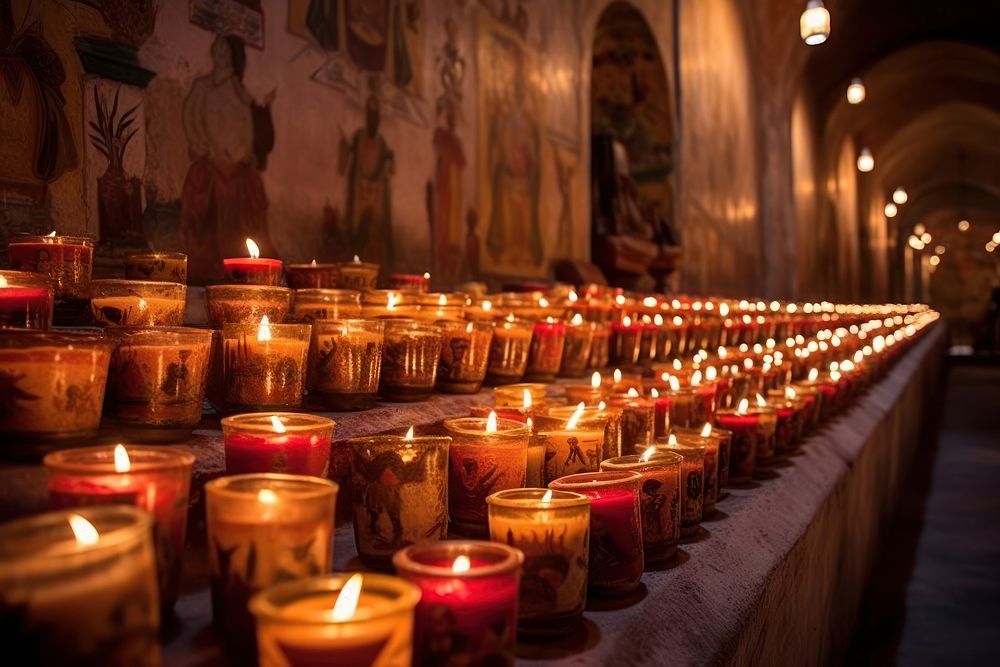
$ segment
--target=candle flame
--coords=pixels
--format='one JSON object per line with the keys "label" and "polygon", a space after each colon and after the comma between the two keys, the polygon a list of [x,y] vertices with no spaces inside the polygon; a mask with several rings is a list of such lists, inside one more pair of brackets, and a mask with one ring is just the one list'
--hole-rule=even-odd
{"label": "candle flame", "polygon": [[258,328],[257,337],[258,342],[267,342],[272,340],[272,334],[269,319],[266,315],[262,317]]}
{"label": "candle flame", "polygon": [[631,323],[631,319],[627,314],[625,317],[624,315],[622,322],[623,326],[627,328],[631,326],[632,322]]}
{"label": "candle flame", "polygon": [[77,514],[71,514],[68,519],[71,529],[78,544],[85,546],[90,546],[96,544],[99,539],[99,535],[93,524],[83,517]]}
{"label": "candle flame", "polygon": [[643,453],[640,458],[640,462],[648,462],[655,453],[657,449],[653,446],[649,446]]}
{"label": "candle flame", "polygon": [[544,297],[540,297],[538,300],[538,306],[542,308],[546,308],[550,305],[548,300]]}
{"label": "candle flame", "polygon": [[761,407],[766,407],[767,404],[765,399],[760,393],[756,393],[756,401],[758,406]]}
{"label": "candle flame", "polygon": [[54,230],[45,236],[52,238],[56,237],[57,233],[55,230]]}
{"label": "candle flame", "polygon": [[812,368],[809,372],[807,377],[810,382],[817,381],[819,373],[817,368]]}
{"label": "candle flame", "polygon": [[578,326],[582,325],[583,321],[583,316],[579,313],[575,313],[571,319],[571,324],[574,326]]}
{"label": "candle flame", "polygon": [[272,505],[276,503],[278,499],[277,494],[273,490],[265,488],[258,491],[257,499],[259,503],[267,505]]}
{"label": "candle flame", "polygon": [[754,364],[753,360],[747,357],[744,361],[744,367],[749,370],[749,369],[753,368]]}
{"label": "candle flame", "polygon": [[270,418],[272,426],[273,431],[280,434],[285,433],[287,429],[278,416],[272,415]]}
{"label": "candle flame", "polygon": [[553,493],[551,489],[548,489],[540,501],[544,504],[550,503],[552,501]]}
{"label": "candle flame", "polygon": [[431,276],[432,275],[428,272],[423,273],[423,277],[425,280],[429,280]]}
{"label": "candle flame", "polygon": [[659,398],[659,391],[654,387],[650,389],[650,396],[653,398]]}
{"label": "candle flame", "polygon": [[706,422],[703,427],[700,434],[704,438],[709,438],[712,434],[712,427],[710,423]]}
{"label": "candle flame", "polygon": [[639,394],[638,390],[634,387],[630,387],[627,392],[626,395],[631,398],[638,398]]}
{"label": "candle flame", "polygon": [[699,386],[702,381],[702,374],[700,370],[695,370],[691,377],[691,386]]}
{"label": "candle flame", "polygon": [[705,376],[706,380],[711,381],[716,380],[718,374],[717,369],[713,366],[709,366],[705,372]]}
{"label": "candle flame", "polygon": [[454,561],[451,569],[453,573],[462,573],[470,571],[471,567],[471,561],[466,555],[459,555]]}
{"label": "candle flame", "polygon": [[317,263],[316,259],[312,259],[311,264],[312,267],[316,267],[317,265]]}
{"label": "candle flame", "polygon": [[529,389],[524,389],[522,397],[522,405],[525,410],[532,407],[533,402],[531,393]]}
{"label": "candle flame", "polygon": [[355,254],[353,257],[353,263],[356,264],[360,264],[362,263],[358,255]]}
{"label": "candle flame", "polygon": [[513,313],[509,313],[506,318],[505,318],[507,322],[511,323],[515,322],[515,317]]}
{"label": "candle flame", "polygon": [[487,418],[485,428],[486,433],[496,433],[498,429],[498,425],[497,416],[495,411],[491,410]]}
{"label": "candle flame", "polygon": [[438,301],[438,305],[441,306],[446,306],[447,304],[447,298],[446,294],[443,293],[439,295]]}
{"label": "candle flame", "polygon": [[572,430],[576,429],[577,425],[583,414],[585,408],[585,404],[581,402],[577,404],[576,408],[566,424],[566,430]]}
{"label": "candle flame", "polygon": [[393,311],[396,309],[396,305],[400,299],[400,295],[399,295],[394,292],[389,292],[387,295],[387,302],[386,311]]}
{"label": "candle flame", "polygon": [[363,575],[360,573],[355,573],[347,581],[339,593],[332,612],[332,617],[335,622],[343,622],[352,619],[356,611],[362,588],[363,580]]}
{"label": "candle flame", "polygon": [[131,461],[126,449],[123,445],[119,444],[114,447],[114,468],[116,473],[126,473],[131,471]]}
{"label": "candle flame", "polygon": [[484,312],[488,312],[492,310],[492,305],[491,301],[485,299],[482,303],[482,309]]}
{"label": "candle flame", "polygon": [[681,387],[679,379],[675,376],[670,376],[668,382],[672,391],[679,391]]}
{"label": "candle flame", "polygon": [[784,391],[786,400],[793,400],[797,397],[797,393],[794,388],[790,386],[786,386]]}
{"label": "candle flame", "polygon": [[671,433],[668,437],[668,445],[671,446],[677,446],[678,444],[678,440],[675,434]]}
{"label": "candle flame", "polygon": [[528,416],[526,419],[526,425],[528,429],[533,431],[533,421],[532,417]]}
{"label": "candle flame", "polygon": [[679,316],[674,316],[672,320],[673,325],[679,327],[683,324],[683,319]]}
{"label": "candle flame", "polygon": [[144,298],[140,298],[137,305],[139,310],[143,312],[147,310],[148,306],[147,302]]}
{"label": "candle flame", "polygon": [[658,313],[654,315],[653,322],[657,327],[662,326],[664,321],[662,315]]}
{"label": "candle flame", "polygon": [[598,406],[597,406],[599,410],[604,411],[607,407],[607,405],[605,401],[601,400],[600,402],[599,400]]}
{"label": "candle flame", "polygon": [[601,386],[602,380],[601,376],[599,372],[595,371],[591,377],[591,385],[593,389],[597,389]]}
{"label": "candle flame", "polygon": [[620,383],[622,379],[622,374],[621,370],[616,368],[613,372],[613,381],[616,383]]}
{"label": "candle flame", "polygon": [[569,302],[571,303],[575,303],[578,299],[579,298],[577,294],[574,290],[570,290],[567,297]]}
{"label": "candle flame", "polygon": [[9,287],[7,279],[2,276],[0,276],[0,288],[4,288]]}
{"label": "candle flame", "polygon": [[739,403],[736,412],[737,414],[742,416],[747,414],[749,409],[749,402],[747,398],[742,398]]}
{"label": "candle flame", "polygon": [[260,251],[258,245],[250,238],[246,238],[245,242],[247,247],[250,258],[254,259],[258,259],[260,256]]}
{"label": "candle flame", "polygon": [[683,366],[681,361],[679,361],[681,360],[676,358],[672,361],[672,365],[674,369],[674,370],[678,371],[682,370]]}

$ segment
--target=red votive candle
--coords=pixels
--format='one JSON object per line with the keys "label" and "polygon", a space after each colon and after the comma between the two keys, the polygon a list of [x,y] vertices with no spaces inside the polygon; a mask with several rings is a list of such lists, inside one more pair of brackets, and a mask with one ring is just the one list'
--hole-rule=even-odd
{"label": "red votive candle", "polygon": [[338,287],[339,267],[334,263],[318,263],[314,260],[308,264],[290,264],[285,267],[286,281],[289,288],[294,289],[330,289]]}
{"label": "red votive candle", "polygon": [[430,273],[419,274],[397,273],[390,274],[390,288],[402,291],[422,293],[426,293],[429,289]]}
{"label": "red votive candle", "polygon": [[301,413],[278,412],[269,414],[265,413],[238,414],[221,419],[224,443],[226,475],[272,472],[326,477],[329,469],[331,443],[335,422],[325,417]]}
{"label": "red votive candle", "polygon": [[591,543],[589,555],[589,591],[597,595],[623,595],[635,590],[639,586],[644,565],[644,556],[639,497],[642,477],[639,473],[630,471],[570,474],[548,484],[554,490],[577,492],[591,498]]}
{"label": "red votive candle", "polygon": [[9,242],[8,250],[12,269],[17,270],[44,274],[48,276],[57,299],[84,300],[90,298],[90,283],[93,261],[93,243],[90,238],[82,237],[58,236],[54,233],[44,236],[29,235],[15,236]]}
{"label": "red votive candle", "polygon": [[560,369],[566,336],[566,329],[563,323],[553,318],[548,318],[534,324],[532,337],[524,379],[533,382],[553,382]]}
{"label": "red votive candle", "polygon": [[415,611],[413,665],[418,667],[448,664],[454,661],[472,665],[513,665],[515,660],[519,582],[524,556],[520,550],[500,543],[477,541],[446,541],[406,547],[394,554],[393,563],[398,575],[416,585],[422,592]]}
{"label": "red votive candle", "polygon": [[747,407],[748,401],[744,398],[736,410],[721,410],[716,412],[716,425],[733,433],[730,448],[730,475],[728,480],[730,484],[747,484],[755,473],[758,450],[762,442],[768,438],[773,438],[774,426],[773,413],[768,415],[756,409],[751,410]]}
{"label": "red votive candle", "polygon": [[634,365],[639,363],[640,345],[643,328],[638,322],[633,323],[630,317],[625,316],[621,322],[615,322],[611,324],[611,332],[609,356],[609,360],[612,364],[625,365]]}
{"label": "red votive candle", "polygon": [[642,477],[640,503],[641,508],[645,563],[665,562],[673,558],[676,554],[680,538],[680,498],[682,457],[677,453],[658,450],[649,455],[639,454],[612,458],[601,463],[601,471],[629,470],[639,473]]}
{"label": "red votive candle", "polygon": [[53,295],[46,276],[24,271],[12,271],[0,270],[0,328],[48,329],[52,323]]}
{"label": "red votive candle", "polygon": [[283,261],[276,259],[259,257],[259,248],[253,240],[248,238],[246,243],[250,257],[243,258],[226,258],[222,260],[227,277],[231,282],[239,284],[250,284],[276,286],[280,284]]}

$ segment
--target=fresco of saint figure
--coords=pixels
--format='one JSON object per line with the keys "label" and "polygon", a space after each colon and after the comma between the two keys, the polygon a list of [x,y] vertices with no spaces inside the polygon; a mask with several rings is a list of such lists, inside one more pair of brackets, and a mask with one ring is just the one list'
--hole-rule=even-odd
{"label": "fresco of saint figure", "polygon": [[276,256],[268,228],[267,215],[268,202],[260,173],[274,144],[274,133],[270,110],[274,95],[273,90],[259,106],[243,85],[246,57],[244,44],[238,37],[218,35],[211,46],[212,69],[209,73],[194,80],[184,104],[183,125],[192,161],[184,182],[181,200],[180,235],[189,258],[189,274],[202,279],[220,278],[222,274],[221,257],[245,256],[244,238],[253,238],[261,248],[262,256]]}

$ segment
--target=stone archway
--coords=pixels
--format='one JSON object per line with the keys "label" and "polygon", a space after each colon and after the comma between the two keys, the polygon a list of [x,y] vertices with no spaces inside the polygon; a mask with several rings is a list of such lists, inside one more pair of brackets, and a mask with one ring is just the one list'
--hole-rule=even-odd
{"label": "stone archway", "polygon": [[662,287],[665,277],[672,272],[679,252],[679,240],[674,219],[673,173],[675,164],[672,94],[664,62],[651,29],[639,11],[625,2],[613,2],[603,12],[597,22],[594,38],[591,81],[592,249],[593,260],[613,283],[638,287]]}

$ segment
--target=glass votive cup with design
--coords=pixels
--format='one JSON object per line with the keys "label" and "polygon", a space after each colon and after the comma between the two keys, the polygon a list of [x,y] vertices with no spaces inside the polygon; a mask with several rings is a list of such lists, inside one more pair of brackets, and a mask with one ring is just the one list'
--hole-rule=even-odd
{"label": "glass votive cup with design", "polygon": [[756,471],[757,452],[760,441],[767,437],[767,426],[761,424],[761,413],[748,411],[741,412],[737,409],[717,410],[715,425],[732,433],[731,441],[728,485],[744,485],[750,482]]}
{"label": "glass votive cup with design", "polygon": [[110,327],[121,326],[183,326],[186,299],[186,285],[178,283],[150,281],[108,279],[96,279],[91,282],[91,308],[94,320],[98,325]]}
{"label": "glass votive cup with design", "polygon": [[640,506],[642,513],[644,560],[646,564],[667,562],[676,555],[680,537],[680,498],[682,457],[677,453],[658,450],[650,456],[638,454],[617,457],[601,462],[601,471],[632,471],[640,474],[642,478],[640,485]]}
{"label": "glass votive cup with design", "polygon": [[299,407],[302,401],[305,383],[309,342],[311,337],[311,326],[307,324],[225,324],[223,328],[223,400],[226,410],[273,410]]}
{"label": "glass votive cup with design", "polygon": [[134,436],[156,438],[184,437],[200,422],[209,370],[212,340],[212,331],[189,328],[137,328],[124,327],[108,329],[107,336],[115,345],[111,360],[107,385],[107,402],[112,416]]}
{"label": "glass votive cup with design", "polygon": [[297,290],[318,288],[322,289],[337,288],[339,283],[339,269],[337,263],[318,263],[314,260],[310,263],[300,263],[286,264],[284,268],[287,287]]}
{"label": "glass votive cup with design", "polygon": [[384,347],[379,392],[383,400],[389,401],[410,402],[426,400],[432,394],[436,379],[442,343],[440,329],[437,324],[410,319],[388,319],[385,323]]}
{"label": "glass votive cup with design", "polygon": [[640,357],[640,346],[643,330],[642,324],[637,321],[633,322],[629,317],[624,322],[612,322],[611,326],[609,362],[619,366],[633,366],[638,364],[642,361]]}
{"label": "glass votive cup with design", "polygon": [[444,420],[444,428],[451,437],[448,489],[449,501],[449,518],[452,532],[471,537],[481,537],[488,534],[486,497],[498,491],[523,487],[526,479],[528,447],[531,431],[524,423],[498,418],[495,431],[487,430],[490,425],[489,418],[459,418]]}
{"label": "glass votive cup with design", "polygon": [[300,322],[310,322],[318,320],[356,319],[361,317],[361,311],[360,292],[350,290],[319,288],[300,289],[293,290],[293,303],[290,319]]}
{"label": "glass votive cup with design", "polygon": [[[596,406],[586,407],[581,416],[581,421],[600,419],[605,421],[604,436],[601,452],[601,460],[615,457],[623,454],[623,433],[622,429],[623,409],[599,404]],[[551,406],[545,412],[546,416],[566,422],[576,410],[576,406]]]}
{"label": "glass votive cup with design", "polygon": [[385,322],[377,320],[357,319],[327,320],[318,320],[313,323],[309,360],[308,384],[310,403],[329,410],[364,410],[375,406],[382,369]]}
{"label": "glass votive cup with design", "polygon": [[416,293],[393,290],[372,290],[363,291],[361,295],[362,311],[362,316],[366,318],[417,318],[419,311],[418,297]]}
{"label": "glass votive cup with design", "polygon": [[22,330],[0,330],[0,380],[6,408],[0,412],[0,431],[9,439],[52,441],[87,438],[94,435],[99,427],[113,343],[101,335],[77,333],[56,333]]}
{"label": "glass votive cup with design", "polygon": [[701,446],[705,447],[703,486],[703,516],[709,516],[714,511],[719,495],[720,488],[718,483],[719,461],[719,450],[720,442],[718,438],[708,437],[703,437],[699,434],[695,435],[680,434],[675,432],[673,434],[680,446]]}
{"label": "glass votive cup with design", "polygon": [[587,370],[599,370],[607,367],[610,362],[609,355],[610,342],[611,336],[610,325],[605,322],[595,322],[594,336],[587,365]]}
{"label": "glass votive cup with design", "polygon": [[362,291],[374,289],[378,280],[380,268],[379,264],[359,262],[341,262],[337,264],[339,272],[337,287],[344,289],[350,289]]}
{"label": "glass votive cup with design", "polygon": [[797,397],[801,398],[804,402],[803,430],[807,433],[819,427],[821,418],[823,394],[818,388],[800,384],[793,384]]}
{"label": "glass votive cup with design", "polygon": [[467,294],[456,292],[450,293],[427,293],[419,294],[417,298],[418,308],[417,318],[429,321],[464,319],[466,303],[468,299]]}
{"label": "glass votive cup with design", "polygon": [[116,667],[160,664],[160,614],[150,516],[135,507],[116,505],[49,512],[0,524],[0,605],[5,611],[6,631],[16,632],[17,639],[5,647],[6,660],[13,665],[97,665]]}
{"label": "glass votive cup with design", "polygon": [[776,439],[778,419],[778,412],[775,408],[768,406],[755,406],[748,411],[759,416],[758,427],[759,437],[756,450],[755,476],[765,478],[773,475],[768,469],[775,459],[776,455]]}
{"label": "glass votive cup with design", "polygon": [[110,445],[61,450],[49,454],[42,460],[47,471],[50,505],[55,509],[105,505],[133,505],[145,511],[152,517],[160,602],[165,609],[173,606],[179,592],[189,504],[189,493],[194,456],[188,452],[167,447],[121,446],[122,450]]}
{"label": "glass votive cup with design", "polygon": [[0,328],[12,328],[46,330],[52,326],[54,295],[47,276],[41,274],[24,271],[16,271],[0,270]]}
{"label": "glass votive cup with design", "polygon": [[437,387],[445,392],[465,394],[478,392],[485,378],[494,326],[492,322],[456,320],[437,321],[440,328],[442,341],[437,380]]}
{"label": "glass votive cup with design", "polygon": [[535,419],[538,432],[538,437],[545,445],[543,480],[545,484],[553,480],[567,475],[586,472],[595,472],[599,470],[604,448],[605,431],[608,421],[608,415],[591,409],[587,414],[582,413],[575,420],[572,414],[564,419],[560,417],[555,417],[552,412],[545,416],[539,416]]}
{"label": "glass votive cup with design", "polygon": [[147,252],[128,255],[125,259],[125,278],[132,280],[160,281],[183,284],[187,284],[187,272],[188,258],[186,254],[178,252]]}
{"label": "glass votive cup with design", "polygon": [[566,328],[562,321],[550,317],[536,322],[534,325],[524,379],[531,382],[553,382],[560,369],[566,336]]}
{"label": "glass votive cup with design", "polygon": [[350,617],[342,619],[331,613],[352,574],[341,573],[281,583],[266,589],[250,599],[249,608],[255,619],[258,651],[257,664],[261,667],[286,667],[290,665],[383,665],[387,667],[409,667],[412,657],[414,608],[420,596],[419,588],[402,579],[382,574],[363,573],[357,608]]}
{"label": "glass votive cup with design", "polygon": [[487,373],[487,383],[497,385],[519,383],[525,375],[532,338],[532,333],[534,325],[531,321],[509,318],[497,321],[491,345]]}
{"label": "glass votive cup with design", "polygon": [[590,524],[591,544],[589,555],[588,584],[589,593],[598,596],[620,596],[631,592],[639,586],[644,566],[643,541],[640,504],[641,475],[633,471],[607,471],[570,475],[550,482],[548,486],[553,490],[575,492],[587,496],[591,502]]}
{"label": "glass votive cup with design", "polygon": [[487,498],[491,540],[519,549],[524,555],[518,610],[518,635],[520,639],[543,640],[567,634],[580,624],[586,600],[589,556],[590,500],[583,494],[539,488],[501,490]]}
{"label": "glass votive cup with design", "polygon": [[797,448],[804,429],[805,402],[797,398],[791,399],[784,397],[784,389],[775,389],[768,392],[767,405],[775,410],[776,414],[775,443],[775,456],[785,457]]}
{"label": "glass votive cup with design", "polygon": [[708,424],[708,428],[694,429],[675,428],[670,431],[680,438],[708,438],[717,442],[718,448],[718,466],[717,485],[718,493],[717,498],[721,498],[723,494],[723,489],[728,485],[731,455],[731,445],[733,433],[731,431]]}
{"label": "glass votive cup with design", "polygon": [[335,422],[329,418],[303,413],[276,412],[272,413],[253,413],[234,415],[223,418],[221,424],[224,439],[225,469],[227,475],[233,475],[269,472],[326,477],[329,470],[331,446]]}
{"label": "glass votive cup with design", "polygon": [[353,493],[354,527],[355,541],[359,557],[366,565],[378,568],[389,568],[394,552],[412,544],[446,539],[448,532],[448,485],[449,437],[417,436],[408,439],[403,436],[383,435],[349,440]]}
{"label": "glass votive cup with design", "polygon": [[10,241],[8,247],[11,266],[13,270],[37,273],[48,275],[56,300],[86,300],[90,298],[90,288],[93,259],[93,241],[87,237],[26,235],[16,235]]}
{"label": "glass votive cup with design", "polygon": [[220,329],[226,324],[258,323],[265,315],[271,323],[282,323],[289,311],[290,290],[284,287],[261,285],[211,285],[206,287],[206,296],[210,321],[213,328]]}
{"label": "glass votive cup with design", "polygon": [[596,324],[586,321],[578,314],[565,324],[566,333],[559,373],[559,377],[580,377],[586,374],[592,346],[594,339]]}
{"label": "glass votive cup with design", "polygon": [[705,461],[707,448],[704,443],[688,441],[675,444],[655,444],[656,450],[679,454],[682,458],[680,496],[681,538],[691,538],[697,534],[704,514],[705,480]]}
{"label": "glass votive cup with design", "polygon": [[271,473],[229,476],[215,479],[205,483],[207,539],[208,543],[213,622],[228,656],[236,664],[252,664],[257,654],[254,638],[254,622],[247,605],[254,594],[275,584],[329,573],[332,562],[334,512],[338,486],[331,481],[315,477]]}
{"label": "glass votive cup with design", "polygon": [[619,394],[609,397],[607,402],[609,407],[617,408],[622,411],[621,426],[621,440],[623,452],[628,452],[637,446],[649,446],[653,441],[653,435],[655,428],[655,400],[645,397]]}
{"label": "glass votive cup with design", "polygon": [[542,383],[516,383],[494,387],[492,391],[495,405],[499,408],[523,408],[525,390],[531,397],[531,407],[542,407],[548,402],[547,385]]}
{"label": "glass votive cup with design", "polygon": [[667,395],[669,400],[668,410],[669,414],[669,423],[671,427],[694,428],[713,421],[715,406],[715,385],[705,385],[703,386],[688,386],[669,390]]}
{"label": "glass votive cup with design", "polygon": [[393,564],[399,576],[415,584],[422,593],[415,612],[413,667],[428,667],[447,663],[460,651],[463,655],[474,656],[473,664],[512,665],[515,660],[519,579],[524,556],[518,549],[497,542],[448,540],[434,543],[413,545],[398,551],[393,557]]}

